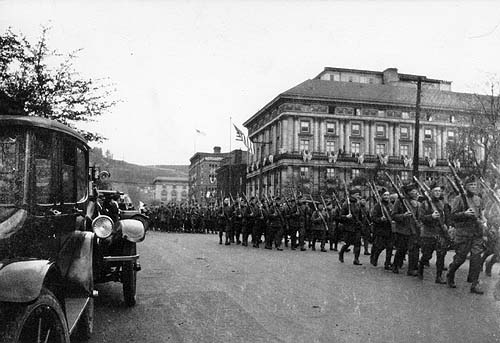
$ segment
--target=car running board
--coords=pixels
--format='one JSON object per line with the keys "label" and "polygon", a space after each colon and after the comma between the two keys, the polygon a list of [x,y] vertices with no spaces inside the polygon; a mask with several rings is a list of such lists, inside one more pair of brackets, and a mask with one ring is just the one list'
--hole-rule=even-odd
{"label": "car running board", "polygon": [[140,255],[138,253],[137,255],[123,256],[107,256],[103,257],[103,260],[106,262],[132,262],[138,260]]}

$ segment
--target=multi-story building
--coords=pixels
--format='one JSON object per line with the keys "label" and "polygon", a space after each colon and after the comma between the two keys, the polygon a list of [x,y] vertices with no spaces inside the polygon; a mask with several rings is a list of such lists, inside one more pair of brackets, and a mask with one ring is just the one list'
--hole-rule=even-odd
{"label": "multi-story building", "polygon": [[196,201],[199,203],[205,203],[211,196],[215,195],[217,188],[217,182],[216,171],[220,166],[224,158],[229,155],[226,153],[221,153],[221,148],[217,146],[213,148],[213,153],[197,152],[190,158],[189,175],[189,200]]}
{"label": "multi-story building", "polygon": [[222,161],[221,166],[216,170],[217,188],[217,194],[221,194],[227,196],[232,195],[234,198],[246,192],[246,182],[247,160],[248,156],[247,151],[243,151],[240,149],[231,151]]}
{"label": "multi-story building", "polygon": [[157,204],[172,202],[183,202],[188,201],[189,187],[189,182],[188,177],[156,177],[153,182],[154,190],[154,202]]}
{"label": "multi-story building", "polygon": [[320,74],[280,94],[245,122],[244,126],[248,129],[250,140],[254,142],[254,154],[250,157],[247,178],[247,190],[249,194],[258,194],[263,191],[274,194],[301,187],[312,193],[322,192],[337,182],[349,181],[357,176],[373,177],[382,171],[387,171],[404,179],[411,177],[414,146],[415,115],[417,94],[417,79],[422,79],[419,143],[419,169],[424,176],[429,177],[447,170],[447,158],[446,143],[455,140],[457,126],[470,125],[472,112],[468,110],[473,94],[451,92],[451,82],[400,73],[394,67],[381,72],[335,68],[325,68]]}

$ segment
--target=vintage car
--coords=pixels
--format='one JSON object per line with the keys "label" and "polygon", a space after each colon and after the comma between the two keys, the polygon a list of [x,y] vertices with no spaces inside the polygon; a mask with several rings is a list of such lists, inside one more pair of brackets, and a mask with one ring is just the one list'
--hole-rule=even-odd
{"label": "vintage car", "polygon": [[0,115],[0,342],[69,342],[70,336],[85,339],[90,336],[93,326],[93,297],[97,296],[94,286],[97,282],[122,281],[125,303],[130,306],[135,304],[136,284],[136,273],[140,268],[135,244],[145,238],[145,227],[142,220],[128,219],[120,220],[119,212],[115,213],[109,212],[106,194],[96,191],[91,185],[97,181],[93,168],[89,168],[89,148],[84,139],[75,131],[62,124],[42,118],[25,116]]}
{"label": "vintage car", "polygon": [[141,270],[139,259],[136,248],[136,244],[144,240],[148,221],[147,217],[139,213],[133,213],[129,216],[124,216],[124,211],[120,210],[116,201],[122,193],[118,191],[94,189],[87,211],[86,225],[89,230],[93,228],[94,232],[99,233],[95,250],[96,260],[94,267],[94,283],[101,283],[112,281],[122,282],[124,299],[126,306],[134,306],[136,302],[136,273]]}
{"label": "vintage car", "polygon": [[83,138],[73,130],[56,122],[36,117],[0,115],[0,342],[69,342],[70,334],[77,334],[85,339],[92,331],[93,319],[94,273],[94,251],[97,235],[92,231],[85,230],[84,217],[89,201],[89,173],[88,164],[89,148]]}

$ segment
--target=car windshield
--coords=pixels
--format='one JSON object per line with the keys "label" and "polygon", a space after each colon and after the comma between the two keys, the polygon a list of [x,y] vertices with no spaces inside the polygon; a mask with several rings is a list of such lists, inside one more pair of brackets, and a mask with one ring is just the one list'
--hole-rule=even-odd
{"label": "car windshield", "polygon": [[0,128],[0,217],[7,209],[22,205],[23,201],[24,189],[25,151],[26,132],[18,129],[8,128]]}

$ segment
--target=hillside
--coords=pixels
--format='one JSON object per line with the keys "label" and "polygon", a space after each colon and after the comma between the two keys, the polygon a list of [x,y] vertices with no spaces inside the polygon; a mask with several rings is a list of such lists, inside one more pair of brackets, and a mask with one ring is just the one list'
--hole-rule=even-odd
{"label": "hillside", "polygon": [[103,156],[101,149],[92,149],[90,153],[90,166],[94,165],[98,167],[102,170],[108,170],[111,174],[113,181],[128,183],[147,184],[151,184],[155,178],[160,176],[167,177],[187,177],[189,165],[167,165],[145,166],[130,163],[123,161],[117,160]]}

